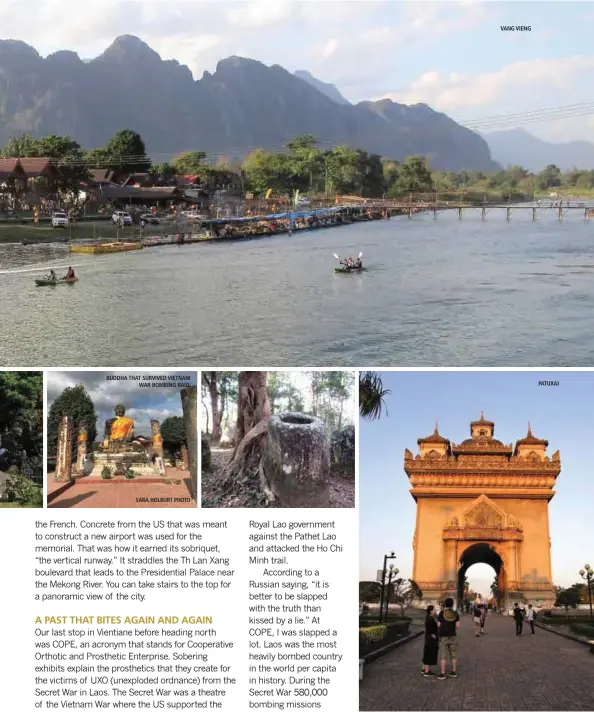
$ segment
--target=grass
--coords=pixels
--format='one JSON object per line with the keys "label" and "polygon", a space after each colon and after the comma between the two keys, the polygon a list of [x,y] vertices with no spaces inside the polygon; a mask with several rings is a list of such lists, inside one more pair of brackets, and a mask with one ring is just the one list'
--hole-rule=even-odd
{"label": "grass", "polygon": [[180,231],[189,231],[190,227],[167,223],[146,226],[142,230],[136,225],[119,228],[111,222],[103,220],[94,222],[81,222],[68,229],[53,228],[47,225],[0,225],[0,243],[6,243],[19,242],[31,240],[48,243],[72,240],[114,240],[118,239],[127,240],[139,239],[141,232],[143,236],[170,234]]}
{"label": "grass", "polygon": [[[16,502],[0,502],[0,508],[40,508],[35,505],[27,504],[23,504]],[[41,504],[40,507],[42,506]]]}
{"label": "grass", "polygon": [[548,198],[551,192],[556,193],[560,197],[571,197],[583,199],[594,199],[594,188],[582,188],[574,186],[575,187],[556,187],[541,191],[536,191],[534,195],[538,198]]}

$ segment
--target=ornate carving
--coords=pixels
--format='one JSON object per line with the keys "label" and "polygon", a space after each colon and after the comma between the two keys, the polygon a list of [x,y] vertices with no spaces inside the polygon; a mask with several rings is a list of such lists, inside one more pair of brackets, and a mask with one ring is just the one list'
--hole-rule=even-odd
{"label": "ornate carving", "polygon": [[523,541],[523,532],[513,529],[482,528],[478,527],[446,527],[443,531],[443,539],[447,542],[451,540],[466,541]]}
{"label": "ornate carving", "polygon": [[405,449],[405,460],[412,460],[413,458],[413,454],[409,449]]}
{"label": "ornate carving", "polygon": [[443,529],[443,538],[446,543],[453,541],[471,541],[475,540],[492,541],[523,541],[523,535],[522,528],[519,523],[514,517],[507,515],[483,494],[464,512],[464,523],[461,527],[457,516],[453,517],[450,524]]}
{"label": "ornate carving", "polygon": [[425,456],[425,459],[432,460],[434,460],[443,459],[445,456],[441,454],[434,450],[430,450]]}
{"label": "ornate carving", "polygon": [[430,472],[426,473],[409,473],[409,478],[412,485],[416,487],[474,487],[483,489],[488,487],[507,488],[552,488],[555,484],[555,476],[548,474],[544,475],[540,473],[519,475],[504,475],[472,473],[465,474]]}
{"label": "ornate carving", "polygon": [[435,581],[431,582],[417,582],[417,584],[422,591],[431,590],[447,590],[450,586],[450,582]]}
{"label": "ornate carving", "polygon": [[531,460],[514,456],[510,458],[493,456],[470,455],[457,458],[453,456],[443,456],[438,463],[428,463],[426,459],[418,455],[412,460],[406,460],[405,471],[414,470],[425,471],[435,469],[454,473],[459,472],[492,472],[511,471],[519,474],[539,471],[558,475],[560,471],[560,459],[552,460],[546,457],[543,459]]}
{"label": "ornate carving", "polygon": [[464,519],[466,528],[503,528],[504,519],[502,514],[489,502],[485,498],[470,509],[465,515]]}

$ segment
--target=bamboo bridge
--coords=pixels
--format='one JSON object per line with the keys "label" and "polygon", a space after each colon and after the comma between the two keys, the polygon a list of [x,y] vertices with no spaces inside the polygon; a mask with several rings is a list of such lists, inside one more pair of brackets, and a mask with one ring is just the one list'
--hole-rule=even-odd
{"label": "bamboo bridge", "polygon": [[506,219],[510,220],[514,212],[523,211],[531,211],[533,221],[537,220],[538,213],[542,211],[556,211],[559,221],[571,211],[581,211],[585,219],[594,218],[594,207],[587,207],[583,203],[573,205],[560,202],[540,205],[529,205],[502,203],[435,201],[369,200],[362,205],[356,206],[371,211],[381,211],[390,215],[408,215],[410,220],[417,213],[432,212],[436,219],[440,211],[454,210],[458,211],[458,218],[462,219],[465,211],[475,210],[480,211],[482,220],[486,220],[488,214],[493,210],[504,210]]}

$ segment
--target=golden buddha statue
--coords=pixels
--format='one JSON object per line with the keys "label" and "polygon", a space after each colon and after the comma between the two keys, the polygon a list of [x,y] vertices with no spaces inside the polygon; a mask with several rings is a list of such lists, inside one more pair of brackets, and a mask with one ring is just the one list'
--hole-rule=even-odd
{"label": "golden buddha statue", "polygon": [[105,426],[104,440],[103,444],[106,449],[112,445],[127,444],[131,442],[134,438],[134,420],[125,416],[125,407],[121,404],[117,404],[114,410],[116,417],[106,421]]}

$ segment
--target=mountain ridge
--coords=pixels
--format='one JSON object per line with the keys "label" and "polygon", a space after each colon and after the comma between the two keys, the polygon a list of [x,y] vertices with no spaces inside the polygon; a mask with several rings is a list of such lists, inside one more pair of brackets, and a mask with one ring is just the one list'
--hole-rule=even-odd
{"label": "mountain ridge", "polygon": [[130,34],[117,37],[99,56],[84,61],[75,53],[64,49],[43,58],[32,46],[16,40],[0,40],[0,143],[5,144],[10,137],[27,132],[34,136],[68,134],[86,148],[103,145],[120,129],[131,128],[142,135],[149,154],[170,155],[187,150],[203,150],[209,154],[236,159],[257,147],[279,151],[288,140],[300,134],[314,134],[321,147],[344,144],[399,161],[412,154],[427,155],[433,169],[495,171],[499,167],[491,158],[488,145],[479,135],[424,105],[410,107],[389,101],[339,104],[316,86],[277,64],[268,66],[256,60],[234,56],[221,59],[213,72],[195,80],[189,68],[175,60],[163,60],[146,42]]}
{"label": "mountain ridge", "polygon": [[533,172],[538,172],[544,169],[547,165],[554,164],[564,171],[570,170],[574,167],[581,169],[594,169],[594,144],[581,140],[577,140],[557,143],[545,141],[534,136],[524,129],[518,128],[503,131],[481,134],[490,147],[493,158],[503,165],[519,165]]}

